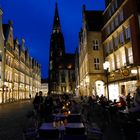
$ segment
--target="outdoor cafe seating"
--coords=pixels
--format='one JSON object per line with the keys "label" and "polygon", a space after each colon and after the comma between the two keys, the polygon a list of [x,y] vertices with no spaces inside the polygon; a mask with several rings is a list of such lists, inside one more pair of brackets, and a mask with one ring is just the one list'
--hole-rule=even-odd
{"label": "outdoor cafe seating", "polygon": [[86,140],[86,133],[85,135],[86,129],[83,123],[82,124],[81,114],[79,113],[71,113],[70,106],[70,102],[68,101],[66,102],[64,102],[62,108],[57,112],[53,111],[53,113],[51,115],[52,121],[48,121],[42,122],[41,126],[38,128],[39,140],[79,140]]}

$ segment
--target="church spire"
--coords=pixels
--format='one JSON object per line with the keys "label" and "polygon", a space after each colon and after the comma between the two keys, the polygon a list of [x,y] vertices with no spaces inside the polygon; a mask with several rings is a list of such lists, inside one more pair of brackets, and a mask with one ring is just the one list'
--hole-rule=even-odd
{"label": "church spire", "polygon": [[60,22],[59,18],[58,9],[58,4],[56,3],[55,9],[55,13],[53,27],[53,33],[58,32],[62,31],[61,30]]}

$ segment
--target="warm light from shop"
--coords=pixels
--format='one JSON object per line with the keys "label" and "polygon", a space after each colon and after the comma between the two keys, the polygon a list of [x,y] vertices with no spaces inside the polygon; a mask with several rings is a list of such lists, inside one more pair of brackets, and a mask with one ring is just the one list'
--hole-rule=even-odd
{"label": "warm light from shop", "polygon": [[131,71],[132,74],[137,74],[137,70],[133,69]]}
{"label": "warm light from shop", "polygon": [[63,106],[62,109],[65,109],[65,106]]}

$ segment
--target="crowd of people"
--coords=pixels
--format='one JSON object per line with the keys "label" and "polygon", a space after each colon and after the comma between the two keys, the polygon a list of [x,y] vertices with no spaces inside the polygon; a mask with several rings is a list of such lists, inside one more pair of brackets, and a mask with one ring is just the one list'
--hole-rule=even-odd
{"label": "crowd of people", "polygon": [[[96,104],[100,105],[103,109],[109,108],[110,109],[112,114],[114,114],[119,110],[126,110],[130,112],[139,112],[140,110],[140,88],[138,87],[134,96],[131,96],[131,95],[129,92],[126,97],[124,96],[120,96],[118,102],[115,98],[114,101],[112,101],[108,100],[105,96],[101,95],[100,98],[98,95],[94,96],[94,95],[88,97],[86,96],[81,96],[81,98],[80,103],[78,103],[70,97],[71,96],[66,94],[60,95],[54,95],[48,94],[44,99],[42,91],[37,92],[35,97],[33,101],[34,110],[35,110],[37,114],[38,114],[46,119],[50,119],[50,118],[53,112],[54,113],[62,112],[62,109],[64,105],[68,102],[69,102],[69,104],[68,109],[73,113],[82,113],[82,110],[84,110],[84,107],[89,105],[89,108],[86,110],[90,110],[88,109],[90,108],[94,109],[91,111],[95,111],[94,110],[95,103]],[[91,119],[91,114],[90,117]],[[88,114],[87,112],[86,114]]]}
{"label": "crowd of people", "polygon": [[78,108],[79,106],[76,101],[72,100],[71,95],[64,94],[62,95],[54,95],[48,94],[48,96],[44,97],[43,97],[42,93],[43,95],[42,91],[39,91],[39,93],[36,93],[36,95],[33,101],[33,103],[34,109],[37,115],[42,119],[42,118],[46,120],[44,121],[52,121],[52,114],[54,114],[66,112],[76,113],[79,112],[79,108]]}

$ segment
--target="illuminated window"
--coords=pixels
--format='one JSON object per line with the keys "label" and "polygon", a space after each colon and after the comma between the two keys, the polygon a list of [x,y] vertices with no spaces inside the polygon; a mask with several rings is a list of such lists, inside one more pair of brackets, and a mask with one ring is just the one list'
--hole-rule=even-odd
{"label": "illuminated window", "polygon": [[65,92],[66,92],[66,86],[62,86],[62,91]]}
{"label": "illuminated window", "polygon": [[99,40],[95,40],[97,39],[93,40],[93,50],[99,50]]}
{"label": "illuminated window", "polygon": [[110,34],[110,25],[108,25],[107,28],[107,34]]}
{"label": "illuminated window", "polygon": [[126,64],[126,58],[125,51],[122,51],[122,65],[125,66]]}
{"label": "illuminated window", "polygon": [[120,57],[118,53],[116,56],[116,64],[117,68],[120,68]]}
{"label": "illuminated window", "polygon": [[105,55],[108,55],[109,53],[109,43],[106,43],[104,47]]}
{"label": "illuminated window", "polygon": [[18,74],[15,73],[15,77],[13,78],[15,78],[15,82],[18,82]]}
{"label": "illuminated window", "polygon": [[110,95],[109,93],[110,100],[118,99],[117,100],[118,102],[119,98],[119,88],[118,84],[114,83],[112,84],[110,84],[109,87],[109,91]]}
{"label": "illuminated window", "polygon": [[10,70],[9,75],[10,73],[10,79],[8,80],[12,81],[12,72]]}
{"label": "illuminated window", "polygon": [[7,71],[7,81],[11,80],[10,79],[10,73],[11,72]]}
{"label": "illuminated window", "polygon": [[131,37],[130,30],[130,26],[129,26],[125,29],[125,33],[126,39],[130,39]]}
{"label": "illuminated window", "polygon": [[124,35],[122,31],[119,35],[120,44],[124,44]]}
{"label": "illuminated window", "polygon": [[114,39],[114,47],[117,48],[118,48],[119,40],[117,35]]}
{"label": "illuminated window", "polygon": [[115,18],[115,26],[117,27],[119,23],[118,20],[118,14]]}
{"label": "illuminated window", "polygon": [[95,70],[99,70],[100,69],[99,65],[100,66],[99,58],[94,58],[94,66]]}
{"label": "illuminated window", "polygon": [[119,14],[119,19],[121,23],[124,19],[123,10],[123,9],[122,9]]}
{"label": "illuminated window", "polygon": [[128,58],[129,64],[132,64],[133,62],[133,57],[132,48],[128,48]]}
{"label": "illuminated window", "polygon": [[114,28],[114,21],[112,21],[111,24],[111,29],[113,32]]}
{"label": "illuminated window", "polygon": [[114,50],[113,49],[113,40],[110,40],[109,45],[110,51]]}
{"label": "illuminated window", "polygon": [[115,65],[114,58],[112,58],[111,62],[111,66],[110,64],[111,67],[111,70],[115,70]]}

